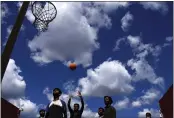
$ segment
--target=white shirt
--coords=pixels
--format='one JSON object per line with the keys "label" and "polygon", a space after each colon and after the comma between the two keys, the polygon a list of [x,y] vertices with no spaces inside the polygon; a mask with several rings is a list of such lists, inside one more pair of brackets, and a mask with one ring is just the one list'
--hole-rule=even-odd
{"label": "white shirt", "polygon": [[55,100],[57,101],[52,101],[49,106],[49,107],[53,105],[61,106],[62,107],[63,106],[61,101],[59,100]]}

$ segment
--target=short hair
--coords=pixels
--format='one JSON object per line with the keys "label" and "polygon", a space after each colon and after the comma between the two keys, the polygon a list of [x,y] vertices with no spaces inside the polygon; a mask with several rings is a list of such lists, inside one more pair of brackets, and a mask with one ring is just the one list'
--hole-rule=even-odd
{"label": "short hair", "polygon": [[54,87],[53,92],[56,90],[57,90],[61,93],[59,94],[62,94],[62,92],[59,88],[55,88]]}
{"label": "short hair", "polygon": [[147,112],[146,115],[147,116],[151,116],[151,113]]}
{"label": "short hair", "polygon": [[79,108],[79,104],[77,103],[75,103],[74,106],[77,105],[78,105]]}
{"label": "short hair", "polygon": [[104,108],[100,107],[99,106],[98,110],[101,109],[104,111]]}
{"label": "short hair", "polygon": [[104,96],[104,100],[106,97],[108,97],[111,105],[113,102],[112,98],[110,96]]}
{"label": "short hair", "polygon": [[45,112],[45,110],[44,109],[40,109],[39,112]]}

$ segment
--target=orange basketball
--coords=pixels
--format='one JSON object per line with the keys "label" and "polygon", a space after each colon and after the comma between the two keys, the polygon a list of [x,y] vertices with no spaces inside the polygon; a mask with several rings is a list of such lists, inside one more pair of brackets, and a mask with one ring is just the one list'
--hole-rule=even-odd
{"label": "orange basketball", "polygon": [[69,67],[71,70],[75,70],[77,66],[76,65],[75,63],[71,63],[70,65],[69,63]]}

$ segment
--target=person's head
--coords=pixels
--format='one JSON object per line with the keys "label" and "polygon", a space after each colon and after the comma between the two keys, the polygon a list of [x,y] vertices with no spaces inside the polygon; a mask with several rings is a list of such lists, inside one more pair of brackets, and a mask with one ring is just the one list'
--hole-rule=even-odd
{"label": "person's head", "polygon": [[109,96],[104,96],[104,101],[105,105],[111,105],[113,102],[111,97]]}
{"label": "person's head", "polygon": [[100,107],[98,110],[98,114],[99,116],[103,116],[104,114],[104,108]]}
{"label": "person's head", "polygon": [[40,116],[43,117],[45,116],[45,110],[43,109],[42,108],[39,112]]}
{"label": "person's head", "polygon": [[151,118],[151,115],[148,111],[146,114],[146,118]]}
{"label": "person's head", "polygon": [[53,94],[54,98],[59,98],[60,97],[62,93],[60,89],[59,88],[55,88],[54,90],[53,88]]}
{"label": "person's head", "polygon": [[74,111],[78,111],[79,109],[79,105],[80,104],[76,103],[74,105]]}

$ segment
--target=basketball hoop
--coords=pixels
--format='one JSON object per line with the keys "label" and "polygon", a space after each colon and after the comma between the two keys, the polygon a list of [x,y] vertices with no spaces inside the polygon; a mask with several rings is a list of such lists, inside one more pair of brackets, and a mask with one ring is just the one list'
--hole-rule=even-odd
{"label": "basketball hoop", "polygon": [[35,17],[35,21],[33,23],[34,27],[41,32],[43,32],[47,30],[48,28],[48,24],[55,19],[56,15],[57,15],[57,11],[55,5],[50,2],[49,1],[45,2],[36,1],[32,3],[32,12]]}

